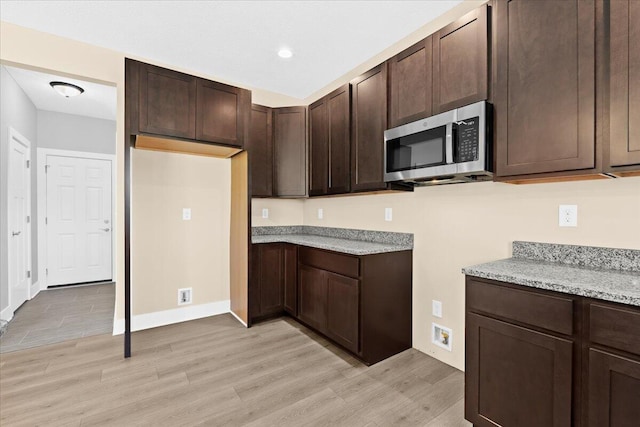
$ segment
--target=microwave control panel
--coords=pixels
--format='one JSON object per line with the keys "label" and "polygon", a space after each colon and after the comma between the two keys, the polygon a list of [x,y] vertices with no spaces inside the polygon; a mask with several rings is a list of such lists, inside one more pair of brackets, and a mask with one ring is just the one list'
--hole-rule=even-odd
{"label": "microwave control panel", "polygon": [[457,143],[456,144],[455,162],[460,163],[478,160],[479,142],[479,117],[475,117],[468,119],[462,120],[455,123],[455,130]]}

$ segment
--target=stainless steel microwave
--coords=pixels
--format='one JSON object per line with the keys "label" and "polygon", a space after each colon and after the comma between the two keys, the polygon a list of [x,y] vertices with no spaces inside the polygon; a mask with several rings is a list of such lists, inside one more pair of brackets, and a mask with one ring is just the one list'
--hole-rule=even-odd
{"label": "stainless steel microwave", "polygon": [[493,171],[492,105],[484,101],[473,104],[387,130],[384,134],[384,182],[401,182],[416,185],[424,185],[468,182],[492,179]]}

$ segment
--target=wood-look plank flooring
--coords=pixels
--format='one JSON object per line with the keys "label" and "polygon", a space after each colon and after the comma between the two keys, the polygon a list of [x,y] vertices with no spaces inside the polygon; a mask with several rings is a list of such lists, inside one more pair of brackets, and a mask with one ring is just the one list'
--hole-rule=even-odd
{"label": "wood-look plank flooring", "polygon": [[133,358],[123,359],[122,336],[101,335],[0,355],[0,426],[130,426],[139,425],[162,426],[469,426],[463,418],[464,373],[415,350],[409,350],[370,367],[365,366],[347,353],[290,319],[280,318],[245,329],[230,314],[212,317],[133,333]]}
{"label": "wood-look plank flooring", "polygon": [[6,331],[0,338],[0,353],[4,353],[66,341],[83,337],[108,333],[112,333],[115,302],[115,287],[114,283],[110,283],[42,290],[35,298],[26,302],[17,310]]}

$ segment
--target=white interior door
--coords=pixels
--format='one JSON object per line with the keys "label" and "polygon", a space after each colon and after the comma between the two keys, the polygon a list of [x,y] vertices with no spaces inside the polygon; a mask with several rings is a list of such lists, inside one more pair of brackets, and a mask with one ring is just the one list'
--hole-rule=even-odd
{"label": "white interior door", "polygon": [[47,155],[47,211],[46,216],[47,238],[47,286],[112,280],[112,224],[111,161],[94,159]]}
{"label": "white interior door", "polygon": [[12,312],[22,305],[29,297],[30,277],[30,180],[29,166],[30,154],[29,142],[14,131],[10,131],[10,137],[8,175],[8,232],[9,244],[8,271],[10,307]]}

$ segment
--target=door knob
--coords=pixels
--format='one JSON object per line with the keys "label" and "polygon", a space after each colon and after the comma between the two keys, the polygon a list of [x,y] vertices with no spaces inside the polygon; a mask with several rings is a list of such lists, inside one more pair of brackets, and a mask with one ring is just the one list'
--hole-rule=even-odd
{"label": "door knob", "polygon": [[12,236],[17,236],[21,234],[21,231],[13,231],[12,234]]}
{"label": "door knob", "polygon": [[103,228],[102,230],[106,232],[110,231],[110,228]]}

